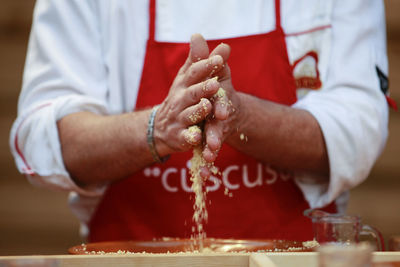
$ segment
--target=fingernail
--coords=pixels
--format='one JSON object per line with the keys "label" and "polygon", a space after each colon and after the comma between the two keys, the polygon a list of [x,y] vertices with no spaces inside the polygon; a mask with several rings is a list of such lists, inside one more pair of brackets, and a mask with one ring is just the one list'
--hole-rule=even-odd
{"label": "fingernail", "polygon": [[184,131],[184,136],[185,140],[191,144],[197,143],[196,142],[196,136],[197,134],[201,134],[201,129],[196,125],[190,127]]}
{"label": "fingernail", "polygon": [[191,42],[195,40],[195,38],[202,37],[201,34],[197,33],[195,33],[191,35],[190,40]]}
{"label": "fingernail", "polygon": [[215,95],[216,97],[221,98],[225,96],[226,95],[226,91],[221,87],[220,87]]}
{"label": "fingernail", "polygon": [[212,84],[217,85],[218,83],[218,77],[213,77],[215,78],[210,79],[208,83],[208,84]]}
{"label": "fingernail", "polygon": [[209,101],[209,100],[205,98],[201,98],[200,102],[204,111],[207,112],[208,112],[208,105],[207,105]]}
{"label": "fingernail", "polygon": [[221,56],[220,55],[216,55],[211,57],[211,61],[212,65],[218,65],[223,63],[223,60]]}
{"label": "fingernail", "polygon": [[212,78],[208,80],[203,83],[203,91],[206,92],[210,90],[210,87],[214,86],[218,86],[219,84],[217,80],[218,80],[218,77],[213,77],[215,78]]}

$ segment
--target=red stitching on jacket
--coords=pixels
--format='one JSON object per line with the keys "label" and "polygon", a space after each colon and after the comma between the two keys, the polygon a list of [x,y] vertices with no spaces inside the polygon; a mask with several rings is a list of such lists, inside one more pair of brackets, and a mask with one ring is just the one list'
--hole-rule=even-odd
{"label": "red stitching on jacket", "polygon": [[45,103],[47,104],[43,104],[34,109],[29,115],[25,117],[19,125],[17,129],[15,137],[14,144],[16,151],[21,158],[23,162],[25,165],[26,166],[22,168],[22,171],[29,175],[33,176],[35,173],[29,165],[26,160],[22,152],[19,147],[18,142],[18,133],[22,125],[28,117],[38,110],[44,107],[51,105],[51,103]]}
{"label": "red stitching on jacket", "polygon": [[331,28],[333,26],[331,25],[322,25],[324,26],[319,26],[308,30],[299,32],[291,33],[286,33],[285,35],[286,37],[291,36],[296,36],[305,34],[310,33],[317,31],[319,31],[327,28]]}

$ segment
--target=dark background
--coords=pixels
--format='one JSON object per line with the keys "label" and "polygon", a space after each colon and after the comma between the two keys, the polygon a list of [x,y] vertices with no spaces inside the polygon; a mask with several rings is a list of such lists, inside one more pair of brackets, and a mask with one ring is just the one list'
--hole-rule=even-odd
{"label": "dark background", "polygon": [[[67,194],[34,187],[28,183],[24,177],[17,172],[13,159],[9,151],[8,139],[11,125],[16,116],[17,101],[20,89],[24,62],[34,3],[34,0],[2,0],[0,4],[0,255],[57,254],[65,254],[68,247],[82,243],[78,233],[79,225],[77,220],[71,213],[67,204]],[[348,213],[361,215],[364,222],[375,226],[380,229],[386,239],[393,235],[400,235],[400,114],[390,110],[390,134],[386,148],[373,169],[367,181],[352,191],[349,206]],[[386,0],[388,44],[388,52],[390,68],[390,89],[393,98],[400,104],[400,18],[400,1]]]}

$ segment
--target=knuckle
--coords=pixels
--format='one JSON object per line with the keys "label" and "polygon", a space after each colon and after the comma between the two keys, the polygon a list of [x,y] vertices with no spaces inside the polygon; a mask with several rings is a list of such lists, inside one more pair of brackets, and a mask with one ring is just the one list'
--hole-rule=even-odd
{"label": "knuckle", "polygon": [[186,94],[185,90],[180,90],[176,92],[174,99],[175,100],[174,107],[178,106],[176,104],[182,101],[185,97],[185,92]]}
{"label": "knuckle", "polygon": [[202,92],[204,94],[206,94],[209,89],[210,85],[208,80],[207,80],[205,82],[204,80],[201,84]]}
{"label": "knuckle", "polygon": [[193,88],[192,88],[189,90],[188,91],[189,96],[192,101],[197,102],[199,98],[199,93]]}
{"label": "knuckle", "polygon": [[202,98],[199,104],[199,107],[198,107],[204,116],[205,116],[210,113],[212,109],[212,105],[210,101],[208,99],[204,98]]}
{"label": "knuckle", "polygon": [[185,138],[183,138],[187,144],[192,145],[196,144],[197,140],[198,140],[198,136],[197,133],[194,133],[189,130],[191,128],[189,127],[185,129],[185,134],[182,136]]}
{"label": "knuckle", "polygon": [[198,72],[199,72],[196,66],[198,65],[193,64],[190,68],[188,72],[187,73],[189,79],[193,79],[197,77],[198,76]]}
{"label": "knuckle", "polygon": [[196,109],[188,116],[189,122],[190,123],[195,124],[199,122],[203,119],[203,117],[202,113],[200,109],[196,107]]}
{"label": "knuckle", "polygon": [[178,70],[178,75],[181,75],[185,73],[185,67],[187,66],[183,66],[179,68],[181,69]]}
{"label": "knuckle", "polygon": [[184,73],[182,73],[180,74],[178,74],[175,78],[171,87],[171,89],[174,88],[174,89],[181,86],[183,84],[184,80],[184,75],[180,75],[182,74]]}

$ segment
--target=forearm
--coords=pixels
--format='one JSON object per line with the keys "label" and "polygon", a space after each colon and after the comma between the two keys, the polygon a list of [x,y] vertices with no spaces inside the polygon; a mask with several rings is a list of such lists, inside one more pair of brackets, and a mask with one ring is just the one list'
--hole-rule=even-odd
{"label": "forearm", "polygon": [[323,135],[317,121],[311,114],[306,111],[260,99],[243,93],[239,93],[241,108],[240,124],[238,131],[236,131],[228,138],[227,142],[237,149],[262,161],[275,166],[279,168],[296,171],[306,171],[321,174],[327,177],[329,172],[329,165],[327,152],[324,141]]}
{"label": "forearm", "polygon": [[58,123],[59,135],[64,163],[72,178],[80,185],[85,185],[117,180],[129,176],[144,167],[152,163],[153,159],[148,148],[146,140],[147,123],[149,118],[150,110],[136,112],[109,116],[102,116],[87,112],[81,112],[72,114],[64,117]]}
{"label": "forearm", "polygon": [[[155,161],[147,143],[147,129],[151,110],[142,111],[110,116],[100,116],[85,112],[77,113],[66,116],[58,122],[58,127],[63,159],[68,172],[77,183],[83,185],[123,179]],[[225,44],[221,44],[215,50],[215,55],[209,57],[209,50],[206,42],[201,35],[193,35],[191,39],[190,52],[186,61],[180,69],[171,86],[168,95],[161,104],[154,119],[154,128],[153,137],[156,153],[161,157],[177,152],[187,151],[201,142],[202,133],[191,133],[188,128],[203,121],[212,112],[212,105],[209,99],[213,97],[220,86],[216,79],[210,79],[210,74],[222,70],[229,53]],[[218,53],[221,49],[223,53]]]}

